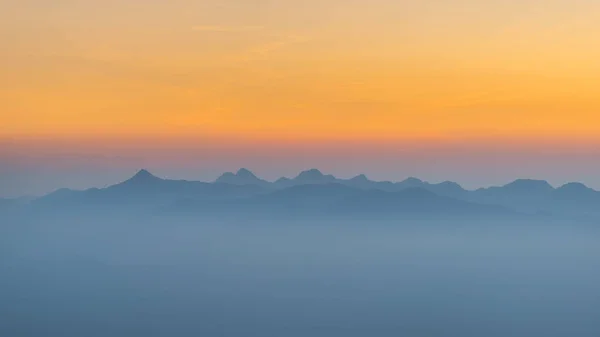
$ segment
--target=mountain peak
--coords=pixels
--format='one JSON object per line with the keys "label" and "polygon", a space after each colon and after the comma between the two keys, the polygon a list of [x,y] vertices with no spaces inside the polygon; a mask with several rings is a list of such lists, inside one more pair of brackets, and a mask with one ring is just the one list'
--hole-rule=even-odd
{"label": "mountain peak", "polygon": [[361,174],[356,176],[351,179],[353,181],[368,181],[368,179],[366,175],[365,174]]}
{"label": "mountain peak", "polygon": [[560,189],[577,189],[582,190],[589,189],[587,186],[582,183],[576,182],[569,182],[571,183],[567,183],[560,187]]}
{"label": "mountain peak", "polygon": [[231,172],[226,172],[219,177],[216,181],[218,183],[224,183],[236,185],[256,184],[260,184],[264,183],[264,181],[255,176],[250,170],[244,168],[240,168],[235,174]]}
{"label": "mountain peak", "polygon": [[581,183],[576,182],[573,182],[565,184],[557,189],[557,193],[568,194],[568,193],[572,194],[581,193],[597,193],[596,191],[592,189]]}
{"label": "mountain peak", "polygon": [[140,169],[130,180],[142,180],[159,179],[147,170],[145,169]]}
{"label": "mountain peak", "polygon": [[144,169],[140,169],[136,174],[135,176],[152,176],[152,175],[148,170]]}
{"label": "mountain peak", "polygon": [[537,191],[548,191],[554,189],[548,182],[544,180],[522,179],[518,179],[504,186],[505,188],[509,188],[518,190]]}
{"label": "mountain peak", "polygon": [[294,180],[303,183],[307,183],[311,184],[320,183],[328,183],[336,181],[336,178],[332,175],[325,175],[317,169],[312,169],[301,172]]}
{"label": "mountain peak", "polygon": [[572,183],[567,183],[553,191],[553,194],[556,198],[561,199],[564,201],[573,202],[588,202],[592,201],[595,205],[600,199],[600,192],[588,187],[582,183],[574,182],[570,182]]}
{"label": "mountain peak", "polygon": [[436,185],[441,186],[452,188],[458,188],[462,189],[462,186],[459,184],[455,182],[451,181],[444,181]]}
{"label": "mountain peak", "polygon": [[147,170],[145,169],[140,169],[136,174],[129,179],[118,185],[137,185],[139,186],[149,184],[158,181],[163,180],[155,176]]}
{"label": "mountain peak", "polygon": [[417,178],[413,177],[409,177],[399,183],[400,184],[405,185],[411,187],[420,187],[424,182],[421,180]]}
{"label": "mountain peak", "polygon": [[316,178],[323,177],[323,175],[321,171],[317,169],[310,169],[308,170],[302,171],[298,176],[298,178]]}
{"label": "mountain peak", "polygon": [[241,178],[256,178],[256,177],[253,172],[245,168],[240,168],[235,175]]}

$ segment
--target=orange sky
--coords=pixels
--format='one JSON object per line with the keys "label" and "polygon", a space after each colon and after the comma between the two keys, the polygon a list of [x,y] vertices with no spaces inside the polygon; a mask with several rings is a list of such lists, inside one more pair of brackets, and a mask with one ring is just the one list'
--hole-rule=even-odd
{"label": "orange sky", "polygon": [[571,137],[600,138],[600,15],[600,2],[587,0],[519,1],[449,1],[335,0],[291,2],[257,1],[99,1],[65,0],[53,4],[39,0],[27,0],[0,4],[0,17],[3,46],[0,82],[1,117],[0,136],[13,138],[50,137],[80,138],[93,136],[109,140],[116,137],[201,135],[215,138],[278,139],[428,139],[493,136],[500,138]]}
{"label": "orange sky", "polygon": [[[0,194],[38,193],[63,186],[87,187],[93,180],[103,185],[144,166],[172,175],[181,167],[190,167],[183,176],[192,179],[211,179],[220,172],[246,166],[272,178],[315,166],[344,174],[373,173],[374,178],[400,180],[411,174],[433,180],[453,179],[472,187],[528,176],[547,178],[558,183],[576,179],[599,186],[600,116],[600,3],[596,0],[368,0],[305,0],[301,1],[239,0],[200,1],[116,0],[23,0],[0,2],[0,158]],[[122,169],[101,181],[91,179],[111,167]],[[75,172],[90,171],[77,185],[71,180]],[[65,178],[48,178],[52,167]],[[195,155],[203,160],[195,164],[188,161]],[[34,184],[32,169],[40,179]]]}

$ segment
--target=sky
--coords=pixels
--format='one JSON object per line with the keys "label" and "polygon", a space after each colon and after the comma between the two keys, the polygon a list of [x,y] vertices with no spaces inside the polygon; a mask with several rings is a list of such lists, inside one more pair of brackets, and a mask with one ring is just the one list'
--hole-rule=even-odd
{"label": "sky", "polygon": [[575,180],[600,189],[600,24],[600,2],[593,0],[418,0],[305,0],[301,1],[247,0],[194,1],[188,0],[24,0],[0,2],[0,134],[0,196],[39,195],[61,187],[80,188],[105,185],[126,178],[142,166],[165,177],[213,180],[220,172],[246,166],[269,180],[315,167],[343,177],[364,173],[377,180],[401,180],[412,175],[431,181],[454,180],[470,188],[500,184],[522,177],[546,179],[556,185]]}

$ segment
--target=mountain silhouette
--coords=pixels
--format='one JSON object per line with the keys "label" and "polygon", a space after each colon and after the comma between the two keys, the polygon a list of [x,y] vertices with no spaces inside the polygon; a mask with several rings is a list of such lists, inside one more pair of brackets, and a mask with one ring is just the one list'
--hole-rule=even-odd
{"label": "mountain silhouette", "polygon": [[571,199],[585,199],[589,198],[598,199],[600,196],[600,192],[594,190],[588,187],[581,183],[568,183],[554,190],[554,196],[558,198]]}
{"label": "mountain silhouette", "polygon": [[208,202],[201,202],[190,200],[176,205],[175,212],[189,212],[201,214],[254,214],[267,215],[271,217],[296,217],[325,216],[348,217],[364,216],[373,217],[398,217],[409,216],[430,217],[459,216],[466,217],[487,215],[492,216],[516,216],[516,213],[500,206],[482,205],[466,201],[441,196],[422,188],[411,188],[396,192],[390,192],[374,189],[367,190],[353,187],[338,183],[327,184],[303,184],[280,189],[246,198],[241,198]]}
{"label": "mountain silhouette", "polygon": [[544,180],[522,179],[518,179],[508,184],[503,186],[502,190],[506,191],[523,193],[532,194],[538,194],[549,193],[554,189],[548,182]]}
{"label": "mountain silhouette", "polygon": [[400,182],[395,183],[396,186],[403,188],[423,187],[423,186],[427,184],[421,180],[417,178],[411,177],[408,178]]}
{"label": "mountain silhouette", "polygon": [[600,192],[594,190],[580,183],[568,183],[551,192],[551,202],[548,204],[552,204],[555,211],[560,210],[564,212],[577,213],[582,213],[597,212],[600,205]]}
{"label": "mountain silhouette", "polygon": [[[232,182],[226,184],[228,174],[223,175],[227,178],[211,183],[193,181],[161,179],[144,169],[123,182],[103,188],[94,188],[82,191],[62,189],[36,200],[34,206],[55,211],[71,212],[75,210],[99,209],[142,210],[151,211],[159,209],[180,212],[189,212],[208,215],[232,215],[255,214],[277,216],[294,216],[327,215],[348,216],[354,215],[387,216],[405,214],[419,214],[426,216],[494,214],[507,213],[510,211],[494,206],[489,206],[438,195],[424,188],[409,188],[398,191],[386,191],[374,188],[365,188],[375,186],[380,183],[370,181],[363,174],[348,180],[338,179],[331,175],[325,175],[317,170],[304,171],[295,178],[286,181],[297,183],[291,186],[279,188],[264,188],[256,184],[258,178],[248,170],[239,170]],[[394,184],[384,182],[386,187]]]}
{"label": "mountain silhouette", "polygon": [[260,186],[252,185],[244,185],[181,180],[170,180],[157,177],[143,168],[130,178],[120,183],[100,189],[94,188],[81,191],[66,189],[61,189],[37,199],[33,203],[39,206],[82,205],[114,205],[123,206],[138,205],[153,206],[171,203],[178,199],[195,198],[199,200],[242,197],[256,194],[265,191]]}
{"label": "mountain silhouette", "polygon": [[220,183],[230,184],[237,185],[257,185],[264,186],[269,185],[269,182],[258,178],[256,175],[249,170],[244,168],[240,168],[235,174],[231,172],[227,172],[220,176],[215,182]]}
{"label": "mountain silhouette", "polygon": [[160,179],[149,172],[148,170],[144,169],[140,169],[133,177],[128,180],[129,181],[138,181],[142,182],[143,181],[151,181],[155,180]]}
{"label": "mountain silhouette", "polygon": [[[32,201],[31,205],[39,208],[67,210],[101,205],[109,207],[140,207],[144,209],[171,208],[211,213],[240,212],[255,212],[265,214],[272,212],[286,212],[295,214],[324,212],[354,214],[370,214],[378,212],[393,214],[416,212],[436,214],[491,214],[509,210],[529,214],[564,214],[570,216],[580,214],[596,214],[600,220],[600,193],[580,183],[568,183],[556,189],[545,180],[519,179],[505,185],[467,191],[455,182],[430,183],[416,178],[408,178],[400,182],[372,181],[364,173],[345,180],[324,174],[316,168],[302,171],[294,178],[281,178],[271,183],[258,177],[249,170],[243,168],[234,173],[225,173],[212,183],[207,182],[163,179],[143,168],[128,179],[105,188],[93,188],[81,191],[61,189]],[[10,201],[0,200],[0,208],[10,205]]]}
{"label": "mountain silhouette", "polygon": [[327,184],[336,182],[338,180],[332,175],[324,175],[320,170],[316,169],[310,169],[300,172],[295,178],[289,179],[291,178],[284,177],[280,178],[273,183],[276,188],[283,188],[307,184]]}
{"label": "mountain silhouette", "polygon": [[462,199],[466,198],[469,192],[457,183],[449,181],[445,181],[437,184],[431,184],[425,188],[430,190],[440,195]]}
{"label": "mountain silhouette", "polygon": [[304,184],[314,184],[331,183],[336,181],[336,178],[332,175],[325,175],[317,169],[311,169],[302,172],[293,180],[297,182]]}
{"label": "mountain silhouette", "polygon": [[127,180],[121,183],[113,186],[119,186],[125,188],[136,188],[134,187],[143,188],[152,188],[157,186],[163,182],[163,179],[157,177],[145,169],[141,169],[133,176]]}
{"label": "mountain silhouette", "polygon": [[360,174],[348,180],[344,181],[340,181],[340,182],[349,186],[361,188],[365,189],[376,188],[377,188],[377,183],[372,181],[368,179],[366,175],[362,174]]}
{"label": "mountain silhouette", "polygon": [[431,191],[421,187],[411,187],[395,192],[390,192],[379,190],[369,190],[362,193],[357,193],[342,200],[335,205],[336,209],[343,214],[370,214],[374,215],[378,214],[383,215],[406,214],[419,214],[436,217],[437,216],[477,216],[481,215],[496,216],[504,215],[502,216],[514,215],[509,210],[501,206],[483,205],[439,195]]}

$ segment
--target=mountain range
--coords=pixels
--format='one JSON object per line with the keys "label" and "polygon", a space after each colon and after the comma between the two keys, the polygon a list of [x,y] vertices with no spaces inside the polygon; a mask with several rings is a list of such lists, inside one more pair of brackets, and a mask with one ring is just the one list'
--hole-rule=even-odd
{"label": "mountain range", "polygon": [[434,184],[415,178],[409,178],[399,182],[381,181],[372,181],[362,174],[349,179],[341,179],[314,169],[304,171],[292,178],[283,178],[270,182],[258,177],[248,169],[225,173],[213,182],[162,179],[143,169],[128,180],[103,188],[92,188],[85,190],[61,189],[47,195],[31,200],[0,199],[0,211],[19,207],[29,213],[66,212],[94,209],[175,212],[218,215],[223,214],[239,214],[286,215],[290,216],[331,214],[352,216],[365,215],[394,216],[412,214],[435,216],[463,215],[492,216],[506,215],[553,216],[600,219],[600,193],[580,183],[569,183],[557,188],[542,180],[520,179],[503,186],[468,190],[451,181]]}

